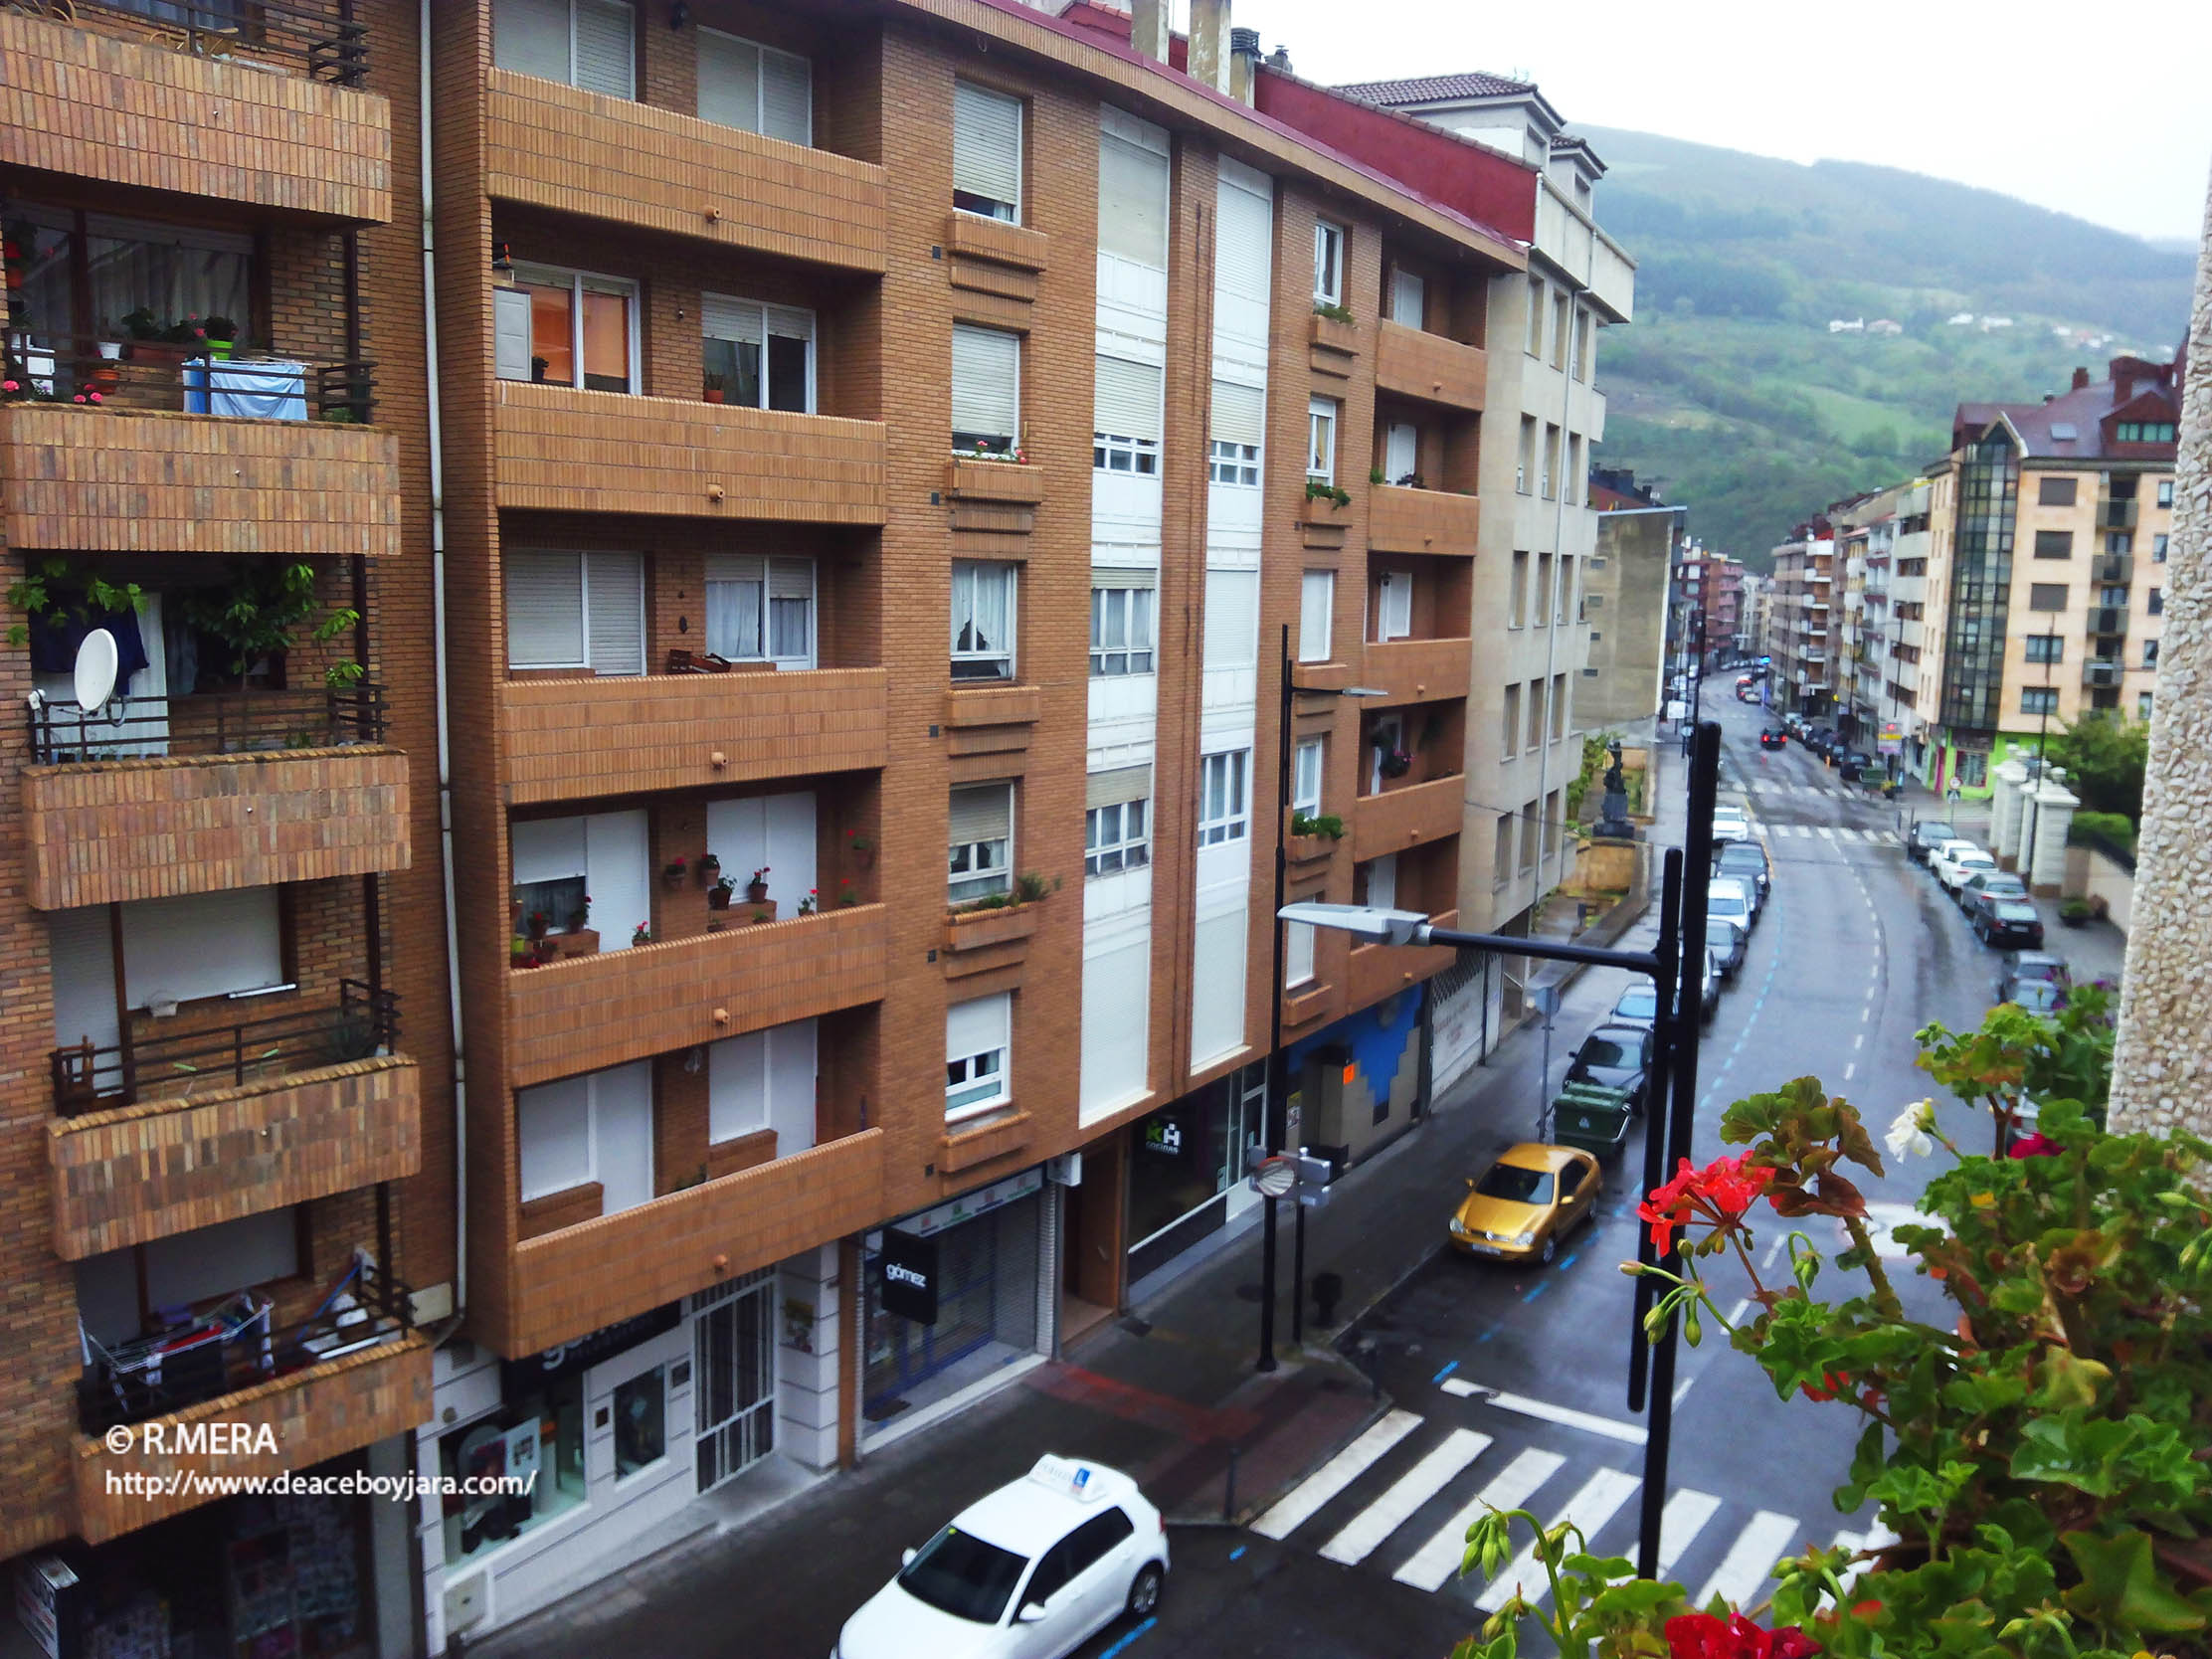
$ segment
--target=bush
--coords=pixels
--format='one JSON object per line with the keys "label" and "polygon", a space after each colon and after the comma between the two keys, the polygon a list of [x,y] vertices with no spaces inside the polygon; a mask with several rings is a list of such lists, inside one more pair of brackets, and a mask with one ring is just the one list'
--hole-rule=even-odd
{"label": "bush", "polygon": [[2135,849],[2136,825],[2122,814],[2091,811],[2078,811],[2072,820],[2068,839],[2072,845],[2092,845],[2101,840],[2111,843],[2132,857]]}

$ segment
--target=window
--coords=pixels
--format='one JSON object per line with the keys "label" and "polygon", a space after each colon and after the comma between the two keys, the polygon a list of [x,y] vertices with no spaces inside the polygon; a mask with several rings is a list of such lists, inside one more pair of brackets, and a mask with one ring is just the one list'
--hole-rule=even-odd
{"label": "window", "polygon": [[1303,573],[1297,658],[1300,662],[1320,662],[1330,660],[1335,582],[1334,571],[1310,570]]}
{"label": "window", "polygon": [[2174,501],[2174,480],[2169,477],[2157,480],[2155,500],[2158,507],[2170,508]]}
{"label": "window", "polygon": [[2103,607],[2124,607],[2128,604],[2129,588],[2121,583],[2099,587],[2097,604]]}
{"label": "window", "polygon": [[1393,272],[1391,289],[1391,315],[1397,322],[1416,329],[1425,328],[1425,280],[1415,273],[1399,268]]}
{"label": "window", "polygon": [[1207,755],[1201,758],[1201,795],[1198,832],[1200,847],[1244,839],[1248,830],[1247,779],[1249,750],[1236,750]]}
{"label": "window", "polygon": [[1555,741],[1563,740],[1566,734],[1566,712],[1567,704],[1567,677],[1563,673],[1555,675],[1552,686],[1551,699],[1552,722],[1550,736]]}
{"label": "window", "polygon": [[2055,687],[2029,687],[2022,690],[2021,713],[2032,715],[2054,714],[2058,712],[2058,693]]}
{"label": "window", "polygon": [[1554,296],[1553,316],[1552,367],[1563,370],[1567,366],[1570,333],[1570,296],[1564,290]]}
{"label": "window", "polygon": [[1537,587],[1531,607],[1537,627],[1549,626],[1554,615],[1554,556],[1550,553],[1540,553],[1537,562]]}
{"label": "window", "polygon": [[1582,311],[1577,316],[1571,373],[1575,379],[1585,381],[1590,378],[1593,319],[1589,311]]}
{"label": "window", "polygon": [[2169,537],[2164,533],[2155,533],[2152,538],[2152,562],[2157,563],[2166,563]]}
{"label": "window", "polygon": [[1150,767],[1139,766],[1089,775],[1086,817],[1085,867],[1087,875],[1102,875],[1145,866],[1149,861],[1149,807]]}
{"label": "window", "polygon": [[709,1141],[715,1146],[772,1128],[776,1132],[775,1155],[783,1159],[815,1146],[819,1042],[818,1020],[807,1018],[716,1041],[707,1046]]}
{"label": "window", "polygon": [[2035,533],[2033,555],[2037,559],[2062,559],[2071,557],[2073,549],[2073,532],[2069,530],[2038,529]]}
{"label": "window", "polygon": [[2039,481],[2038,504],[2043,505],[2071,506],[2076,503],[2078,479],[2071,476],[2053,476],[2045,475]]}
{"label": "window", "polygon": [[1526,551],[1516,550],[1512,556],[1508,602],[1509,628],[1519,628],[1525,625],[1528,576],[1530,557]]}
{"label": "window", "polygon": [[1022,104],[1020,99],[958,80],[954,85],[953,197],[955,209],[1011,223],[1019,223],[1022,164]]}
{"label": "window", "polygon": [[1343,305],[1347,233],[1344,227],[1325,220],[1318,220],[1315,229],[1314,298],[1318,305]]}
{"label": "window", "polygon": [[1020,340],[1014,333],[955,323],[952,334],[951,371],[952,447],[955,454],[1012,456],[1017,448]]}
{"label": "window", "polygon": [[1101,113],[1107,128],[1100,135],[1098,252],[1161,272],[1166,271],[1170,187],[1166,133],[1112,109]]}
{"label": "window", "polygon": [[1376,637],[1381,644],[1410,637],[1414,578],[1410,572],[1402,569],[1382,569],[1378,575],[1375,607]]}
{"label": "window", "polygon": [[1504,689],[1501,753],[1500,760],[1510,762],[1517,753],[1521,728],[1521,712],[1522,686],[1516,683],[1507,685]]}
{"label": "window", "polygon": [[1319,737],[1299,740],[1294,750],[1291,806],[1295,812],[1302,812],[1311,817],[1320,817],[1322,809],[1326,739]]}
{"label": "window", "polygon": [[1093,676],[1116,676],[1154,672],[1154,621],[1156,590],[1150,573],[1094,573],[1091,597],[1090,671]]}
{"label": "window", "polygon": [[1315,979],[1315,929],[1310,923],[1284,923],[1284,983],[1286,990],[1303,986]]}
{"label": "window", "polygon": [[494,289],[495,367],[498,378],[537,381],[602,391],[634,393],[640,390],[636,376],[638,284],[630,280],[517,263],[511,287]]}
{"label": "window", "polygon": [[1533,798],[1525,806],[1521,814],[1522,830],[1519,868],[1524,873],[1534,870],[1538,860],[1538,846],[1542,833],[1542,827],[1537,818],[1537,803]]}
{"label": "window", "polygon": [[1545,722],[1546,684],[1543,679],[1529,681],[1528,714],[1526,737],[1526,747],[1531,750],[1541,747],[1544,736]]}
{"label": "window", "polygon": [[520,1199],[526,1202],[597,1183],[601,1188],[601,1213],[611,1215],[645,1203],[654,1197],[651,1062],[645,1060],[515,1091]]}
{"label": "window", "polygon": [[666,1366],[658,1366],[617,1384],[613,1395],[615,1455],[615,1476],[619,1480],[658,1462],[666,1453]]}
{"label": "window", "polygon": [[503,559],[509,669],[576,668],[598,675],[645,673],[644,575],[642,555],[636,553],[537,551],[507,551]]}
{"label": "window", "polygon": [[1258,486],[1264,419],[1264,393],[1260,388],[1216,380],[1212,383],[1209,419],[1209,478],[1213,484]]}
{"label": "window", "polygon": [[1544,440],[1541,455],[1541,469],[1538,493],[1542,498],[1551,499],[1555,497],[1555,481],[1560,454],[1560,428],[1547,422],[1544,431]]}
{"label": "window", "polygon": [[1410,485],[1418,482],[1420,473],[1419,451],[1419,429],[1411,423],[1391,422],[1385,427],[1382,470],[1385,480],[1394,485]]}
{"label": "window", "polygon": [[2056,635],[2030,635],[2024,639],[2025,653],[2024,661],[2030,665],[2055,664],[2064,661],[2064,640]]}
{"label": "window", "polygon": [[950,1006],[947,1012],[946,1118],[949,1123],[980,1115],[1010,1100],[1011,993],[1000,994]]}
{"label": "window", "polygon": [[2116,424],[2116,442],[2125,444],[2137,443],[2148,444],[2169,444],[2175,442],[2175,427],[2173,423],[2141,423],[2121,422]]}
{"label": "window", "polygon": [[709,397],[718,392],[723,403],[798,413],[816,412],[815,361],[816,318],[812,311],[708,293],[701,296],[704,384]]}
{"label": "window", "polygon": [[2137,497],[2137,478],[2132,475],[2119,475],[2108,478],[2107,491],[2110,500],[2117,502],[2134,502]]}
{"label": "window", "polygon": [[1529,356],[1541,357],[1545,316],[1545,282],[1539,277],[1532,276],[1529,279],[1525,349]]}
{"label": "window", "polygon": [[2107,531],[2104,551],[2111,555],[2121,555],[2130,554],[2132,550],[2132,533],[2127,531]]}
{"label": "window", "polygon": [[2155,668],[2158,663],[2160,642],[2154,638],[2142,642],[2141,666],[2145,668]]}
{"label": "window", "polygon": [[697,29],[697,113],[703,119],[802,145],[812,145],[812,72],[810,60],[703,27]]}
{"label": "window", "polygon": [[958,903],[1011,890],[1013,786],[1005,782],[956,788],[951,791],[949,833],[949,902]]}
{"label": "window", "polygon": [[494,0],[494,66],[621,98],[635,98],[636,20],[632,6],[620,0]]}
{"label": "window", "polygon": [[2154,587],[2148,590],[2146,609],[2147,615],[2155,617],[2162,615],[2163,606],[2162,589]]}
{"label": "window", "polygon": [[785,669],[810,669],[816,665],[816,575],[812,559],[708,554],[705,566],[705,647],[708,652],[734,660],[768,660]]}
{"label": "window", "polygon": [[1582,437],[1578,434],[1569,434],[1567,442],[1567,457],[1566,470],[1562,480],[1562,498],[1569,505],[1582,505],[1585,475],[1582,463]]}
{"label": "window", "polygon": [[951,673],[955,680],[1014,678],[1016,566],[1005,563],[955,561],[951,572]]}
{"label": "window", "polygon": [[1158,476],[1162,418],[1163,368],[1101,355],[1095,360],[1094,469],[1148,476]]}
{"label": "window", "polygon": [[1560,574],[1556,597],[1556,621],[1564,624],[1567,619],[1567,613],[1572,602],[1575,580],[1575,559],[1570,555],[1562,555],[1560,562]]}
{"label": "window", "polygon": [[1512,812],[1501,812],[1496,815],[1494,826],[1494,845],[1493,878],[1494,886],[1502,886],[1511,879],[1513,869],[1515,821]]}
{"label": "window", "polygon": [[1529,493],[1536,469],[1537,423],[1534,417],[1522,416],[1515,487],[1519,493]]}
{"label": "window", "polygon": [[587,1502],[583,1387],[585,1375],[578,1370],[543,1386],[508,1396],[507,1411],[446,1433],[438,1440],[442,1473],[457,1483],[465,1479],[532,1473],[539,1475],[531,1502],[517,1507],[505,1496],[478,1496],[457,1501],[460,1509],[444,1530],[447,1567],[458,1567]]}
{"label": "window", "polygon": [[2147,722],[2151,717],[2154,700],[2152,691],[2143,691],[2138,693],[2137,704],[2137,718]]}
{"label": "window", "polygon": [[1334,484],[1337,429],[1340,407],[1338,400],[1314,396],[1309,405],[1309,460],[1307,471],[1311,480]]}
{"label": "window", "polygon": [[2029,610],[2037,612],[2059,612],[2067,608],[2068,588],[2062,584],[2031,584]]}

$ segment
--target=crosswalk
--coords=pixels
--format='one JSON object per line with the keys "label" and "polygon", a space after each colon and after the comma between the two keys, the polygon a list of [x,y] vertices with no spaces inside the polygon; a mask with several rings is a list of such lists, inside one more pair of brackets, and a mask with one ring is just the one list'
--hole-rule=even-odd
{"label": "crosswalk", "polygon": [[1828,826],[1775,824],[1761,823],[1760,828],[1768,837],[1786,839],[1821,839],[1836,843],[1863,844],[1903,849],[1903,839],[1895,830]]}
{"label": "crosswalk", "polygon": [[[1532,1509],[1549,1528],[1568,1523],[1580,1531],[1594,1554],[1633,1555],[1641,1479],[1629,1469],[1571,1459],[1544,1446],[1503,1447],[1492,1434],[1402,1408],[1391,1410],[1250,1524],[1250,1531],[1273,1540],[1292,1540],[1334,1563],[1387,1572],[1393,1580],[1433,1594],[1458,1581],[1468,1529],[1490,1509]],[[1763,1598],[1775,1564],[1819,1542],[1814,1528],[1787,1514],[1687,1487],[1677,1487],[1662,1508],[1658,1559],[1661,1575],[1674,1578],[1685,1562],[1701,1574],[1694,1604],[1703,1606],[1716,1594],[1741,1607]],[[1517,1593],[1534,1602],[1549,1591],[1526,1529],[1516,1528],[1520,1552],[1487,1582],[1469,1576],[1475,1607],[1495,1613]],[[1893,1539],[1875,1523],[1866,1533],[1835,1531],[1829,1543],[1858,1550],[1881,1547]]]}

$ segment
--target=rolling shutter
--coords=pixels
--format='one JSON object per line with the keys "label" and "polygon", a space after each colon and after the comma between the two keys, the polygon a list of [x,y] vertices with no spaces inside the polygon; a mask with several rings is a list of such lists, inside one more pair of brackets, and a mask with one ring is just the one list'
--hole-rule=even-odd
{"label": "rolling shutter", "polygon": [[1385,482],[1394,484],[1403,477],[1418,472],[1418,429],[1410,424],[1392,423],[1387,427],[1384,464]]}
{"label": "rolling shutter", "polygon": [[636,97],[634,60],[636,21],[632,6],[624,0],[575,0],[576,87],[627,100]]}
{"label": "rolling shutter", "polygon": [[955,324],[952,339],[952,425],[954,432],[1009,437],[1016,435],[1019,337],[1009,332]]}
{"label": "rolling shutter", "polygon": [[532,380],[532,303],[530,293],[521,289],[499,288],[493,290],[494,314],[495,375],[500,379],[522,381]]}
{"label": "rolling shutter", "polygon": [[1164,372],[1161,367],[1105,356],[1096,357],[1094,431],[1119,437],[1157,442],[1161,439]]}
{"label": "rolling shutter", "polygon": [[763,308],[759,302],[708,293],[701,296],[701,325],[703,336],[713,339],[760,346],[764,344]]}
{"label": "rolling shutter", "polygon": [[1335,592],[1335,574],[1330,571],[1309,571],[1302,575],[1298,653],[1300,661],[1326,661],[1330,655]]}
{"label": "rolling shutter", "polygon": [[954,845],[1010,838],[1011,832],[1012,788],[1007,783],[955,788],[951,793],[948,843]]}
{"label": "rolling shutter", "polygon": [[1265,394],[1261,388],[1216,380],[1212,384],[1209,435],[1213,442],[1258,446],[1263,444]]}
{"label": "rolling shutter", "polygon": [[510,829],[510,848],[513,880],[518,885],[532,885],[589,875],[586,819],[574,816],[555,819],[515,820]]}
{"label": "rolling shutter", "polygon": [[1112,135],[1100,135],[1099,216],[1099,251],[1125,258],[1157,270],[1165,270],[1169,192],[1168,158],[1149,152]]}
{"label": "rolling shutter", "polygon": [[585,571],[589,602],[589,661],[594,673],[608,675],[639,674],[645,672],[642,555],[621,553],[595,553],[587,557]]}
{"label": "rolling shutter", "polygon": [[702,118],[748,131],[760,131],[760,95],[761,48],[713,30],[702,29],[697,32],[698,114]]}
{"label": "rolling shutter", "polygon": [[582,556],[576,553],[514,552],[504,557],[508,666],[513,667],[582,666],[586,660],[583,631],[583,591]]}
{"label": "rolling shutter", "polygon": [[1018,218],[1021,166],[1021,105],[1018,99],[957,81],[954,90],[954,188],[958,191],[1015,207]]}
{"label": "rolling shutter", "polygon": [[761,130],[765,135],[803,145],[812,144],[811,98],[812,77],[810,60],[767,49],[761,51],[762,110]]}
{"label": "rolling shutter", "polygon": [[1269,294],[1270,276],[1271,204],[1269,200],[1223,180],[1217,192],[1217,236],[1215,260],[1215,288],[1262,301]]}
{"label": "rolling shutter", "polygon": [[1203,667],[1208,670],[1254,666],[1257,659],[1256,571],[1208,570],[1206,577]]}
{"label": "rolling shutter", "polygon": [[812,310],[772,305],[764,306],[767,331],[771,335],[813,343],[815,319]]}
{"label": "rolling shutter", "polygon": [[277,888],[263,886],[125,903],[121,914],[126,1006],[135,1009],[159,1002],[178,1003],[280,985],[285,981]]}
{"label": "rolling shutter", "polygon": [[1148,800],[1151,793],[1151,769],[1149,764],[1088,773],[1086,781],[1086,810]]}
{"label": "rolling shutter", "polygon": [[951,1006],[947,1011],[947,1060],[954,1060],[1010,1045],[1011,1019],[1011,995],[1003,993]]}
{"label": "rolling shutter", "polygon": [[569,80],[570,52],[569,6],[566,0],[494,0],[494,67],[566,84]]}
{"label": "rolling shutter", "polygon": [[814,592],[814,569],[812,560],[801,558],[780,558],[770,561],[768,581],[770,599],[775,600],[811,600]]}

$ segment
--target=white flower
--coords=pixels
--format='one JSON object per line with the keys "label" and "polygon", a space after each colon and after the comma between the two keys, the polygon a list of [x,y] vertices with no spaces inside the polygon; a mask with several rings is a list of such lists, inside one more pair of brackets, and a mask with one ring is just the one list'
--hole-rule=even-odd
{"label": "white flower", "polygon": [[1929,1133],[1936,1125],[1933,1099],[1925,1099],[1907,1106],[1893,1122],[1886,1134],[1886,1142],[1892,1157],[1932,1156],[1936,1146]]}

